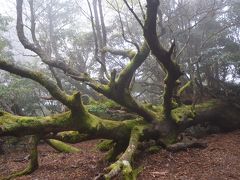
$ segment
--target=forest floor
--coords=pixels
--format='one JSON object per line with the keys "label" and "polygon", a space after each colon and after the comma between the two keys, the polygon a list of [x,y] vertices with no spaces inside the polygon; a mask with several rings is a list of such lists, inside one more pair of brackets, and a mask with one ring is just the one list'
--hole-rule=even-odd
{"label": "forest floor", "polygon": [[[176,179],[181,180],[221,180],[240,179],[240,130],[229,133],[223,134],[214,134],[202,139],[203,141],[207,142],[208,147],[204,149],[188,149],[188,150],[175,153],[168,152],[165,150],[161,150],[154,154],[145,153],[143,152],[137,156],[135,164],[144,168],[137,179],[144,180],[158,179],[163,180],[172,180]],[[19,180],[51,180],[70,179],[84,180],[93,179],[98,173],[102,172],[106,164],[101,161],[105,154],[100,152],[96,148],[96,144],[98,140],[94,140],[77,144],[75,145],[81,149],[81,153],[69,154],[57,153],[57,152],[44,144],[39,145],[39,169],[30,175],[17,178]],[[27,164],[27,153],[24,151],[16,151],[0,156],[0,175],[6,175],[17,170],[23,169]]]}

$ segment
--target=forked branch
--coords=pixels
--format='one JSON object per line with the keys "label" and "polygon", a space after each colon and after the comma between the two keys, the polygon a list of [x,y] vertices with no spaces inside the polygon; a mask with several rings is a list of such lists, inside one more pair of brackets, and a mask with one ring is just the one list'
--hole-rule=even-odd
{"label": "forked branch", "polygon": [[175,63],[172,59],[172,54],[174,50],[175,46],[175,43],[173,42],[169,50],[164,49],[160,43],[158,39],[156,28],[157,14],[159,3],[160,5],[159,0],[147,0],[147,14],[144,26],[144,35],[147,42],[153,54],[157,59],[158,62],[163,65],[166,70],[167,74],[165,80],[164,102],[163,106],[164,108],[164,114],[167,119],[171,119],[172,99],[174,89],[177,87],[177,81],[179,77],[183,74],[180,69],[179,65]]}

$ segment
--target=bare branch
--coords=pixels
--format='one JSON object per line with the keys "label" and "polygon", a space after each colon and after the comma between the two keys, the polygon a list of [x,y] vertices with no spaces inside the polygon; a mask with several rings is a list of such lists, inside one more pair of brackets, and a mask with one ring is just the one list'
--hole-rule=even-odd
{"label": "bare branch", "polygon": [[234,24],[230,24],[225,26],[219,30],[220,31],[215,32],[209,36],[202,42],[201,47],[201,48],[205,46],[208,41],[209,43],[209,39],[210,40],[214,37],[218,35],[224,31],[225,30],[229,28],[237,25],[239,23],[232,23]]}
{"label": "bare branch", "polygon": [[[98,55],[99,51],[99,49],[102,49],[103,47],[103,39],[101,34],[99,20],[98,18],[97,5],[96,6],[97,1],[93,0],[93,12],[92,11],[91,5],[89,1],[90,0],[87,0],[88,5],[90,13],[91,22],[93,34],[95,46],[94,57],[97,62],[101,65],[100,74],[101,77],[99,78],[105,78],[103,77],[103,73],[104,71],[108,79],[110,78],[109,74],[108,74],[105,62],[105,58],[103,54],[101,57],[101,60]],[[94,18],[93,14],[94,12],[95,18],[95,24],[94,22]],[[106,35],[104,41],[104,43],[106,43]]]}
{"label": "bare branch", "polygon": [[23,0],[17,0],[17,27],[16,25],[17,33],[18,37],[23,46],[27,49],[32,51],[38,55],[44,63],[45,63],[50,66],[52,66],[58,68],[62,70],[66,73],[78,76],[82,75],[82,74],[75,70],[69,67],[68,66],[65,62],[57,60],[49,60],[49,58],[47,54],[44,51],[38,44],[32,43],[29,41],[25,35],[24,30],[24,28],[22,16],[22,8]]}
{"label": "bare branch", "polygon": [[130,7],[130,6],[127,1],[128,0],[124,0],[124,1],[126,5],[130,11],[134,16],[135,18],[142,28],[143,30],[144,28],[144,26],[139,18],[134,11],[132,7]]}
{"label": "bare branch", "polygon": [[187,46],[190,40],[190,29],[189,31],[188,35],[189,33],[188,38],[186,42],[179,52],[176,56],[175,59],[178,59],[183,52]]}
{"label": "bare branch", "polygon": [[140,49],[137,43],[129,40],[126,38],[124,28],[122,19],[119,6],[118,7],[118,2],[117,5],[117,10],[115,7],[114,10],[115,8],[118,14],[121,27],[122,32],[122,36],[125,41],[135,46],[138,51],[140,50]]}
{"label": "bare branch", "polygon": [[140,7],[142,13],[143,19],[145,19],[145,15],[142,4],[141,5],[141,0],[138,0],[138,3]]}
{"label": "bare branch", "polygon": [[33,0],[29,0],[28,3],[29,1],[31,16],[31,30],[32,38],[34,43],[39,46],[38,40],[37,40],[35,32],[36,27],[35,20],[35,16],[34,7]]}

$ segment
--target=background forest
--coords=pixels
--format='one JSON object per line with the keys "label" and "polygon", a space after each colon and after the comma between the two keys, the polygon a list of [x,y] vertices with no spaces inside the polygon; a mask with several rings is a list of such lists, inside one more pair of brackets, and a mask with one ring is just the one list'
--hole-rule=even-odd
{"label": "background forest", "polygon": [[[42,46],[47,52],[49,57],[57,59],[80,71],[85,72],[99,80],[105,81],[113,68],[118,72],[129,62],[128,56],[115,50],[134,52],[143,41],[141,28],[132,14],[122,1],[107,1],[99,2],[77,1],[34,1],[36,26],[36,33]],[[185,73],[181,78],[181,83],[184,84],[190,80],[192,81],[188,100],[193,98],[197,100],[206,95],[214,96],[231,93],[231,83],[238,84],[240,71],[239,52],[239,11],[240,5],[237,0],[227,1],[208,0],[204,1],[182,1],[162,1],[158,13],[159,17],[157,23],[161,41],[166,48],[170,46],[169,42],[175,40],[176,46],[176,59]],[[49,93],[32,81],[14,76],[1,72],[1,108],[7,111],[22,115],[42,115],[62,111],[61,106],[58,102],[48,99]],[[12,8],[13,17],[8,17],[6,13],[1,15],[1,55],[12,61],[48,74],[65,90],[70,91],[81,89],[83,94],[87,94],[95,99],[97,98],[93,91],[84,84],[80,84],[68,77],[66,73],[45,65],[32,53],[23,49],[16,39],[16,34],[14,28],[16,19]],[[132,95],[139,100],[148,103],[158,104],[162,102],[164,70],[155,60],[153,56],[149,56],[147,60],[136,72],[132,84]],[[145,2],[130,1],[129,4],[138,16],[143,19]],[[30,14],[25,1],[26,11],[24,17],[26,27],[30,27]],[[7,2],[11,8],[15,2]]]}

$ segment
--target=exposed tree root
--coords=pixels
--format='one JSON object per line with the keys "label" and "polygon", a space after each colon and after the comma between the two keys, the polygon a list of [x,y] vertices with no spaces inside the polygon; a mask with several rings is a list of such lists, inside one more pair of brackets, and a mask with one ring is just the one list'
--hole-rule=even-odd
{"label": "exposed tree root", "polygon": [[104,152],[106,152],[110,150],[114,147],[114,142],[112,140],[105,139],[101,140],[97,145],[96,148],[101,151]]}
{"label": "exposed tree root", "polygon": [[107,179],[111,179],[121,173],[124,177],[124,179],[136,179],[136,175],[133,170],[131,164],[132,158],[137,148],[139,140],[142,135],[143,128],[138,126],[137,126],[132,129],[129,144],[127,148],[120,158],[114,163],[109,166],[106,170],[109,171],[107,174],[103,175],[100,177],[97,178],[99,179],[103,178]]}
{"label": "exposed tree root", "polygon": [[173,152],[177,152],[182,150],[186,150],[188,148],[206,148],[207,146],[207,144],[203,142],[200,142],[195,138],[184,136],[181,142],[176,142],[178,143],[172,144],[167,146],[166,149]]}
{"label": "exposed tree root", "polygon": [[27,167],[23,170],[12,174],[7,177],[6,177],[1,180],[7,180],[15,178],[19,176],[21,176],[25,175],[30,174],[35,171],[38,167],[38,153],[37,146],[39,141],[39,137],[35,135],[31,136],[29,144],[30,156],[30,161]]}
{"label": "exposed tree root", "polygon": [[65,142],[66,143],[75,144],[73,143],[78,143],[84,141],[89,140],[91,139],[91,135],[87,134],[80,133],[79,131],[62,131],[64,132],[60,132],[52,136],[51,135],[45,138],[46,139],[54,139]]}
{"label": "exposed tree root", "polygon": [[58,140],[52,139],[48,139],[44,141],[50,146],[56,150],[60,152],[69,153],[73,153],[80,152],[80,150],[79,149],[75,147],[70,145]]}
{"label": "exposed tree root", "polygon": [[109,161],[107,162],[112,162],[116,161],[117,157],[127,148],[127,144],[126,143],[118,142],[111,148],[113,149],[110,149],[105,157],[105,160]]}

